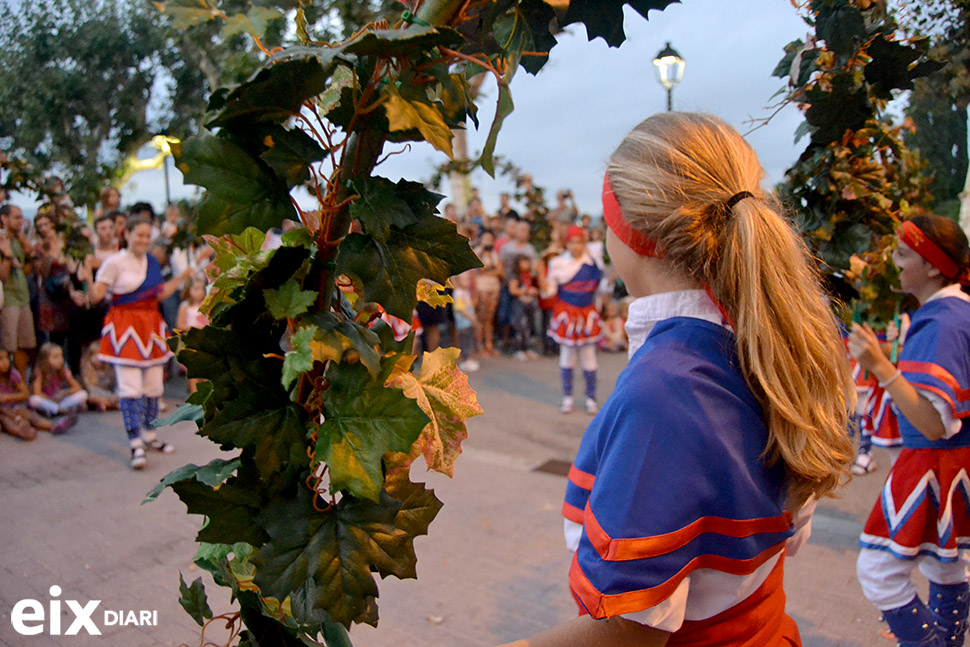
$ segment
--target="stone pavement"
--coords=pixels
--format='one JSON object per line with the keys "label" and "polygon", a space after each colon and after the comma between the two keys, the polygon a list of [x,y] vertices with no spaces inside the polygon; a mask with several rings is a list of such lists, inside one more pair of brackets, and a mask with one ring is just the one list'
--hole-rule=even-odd
{"label": "stone pavement", "polygon": [[[6,547],[0,557],[0,646],[51,647],[138,647],[200,645],[199,628],[177,605],[179,570],[189,583],[200,574],[192,564],[200,518],[186,515],[184,507],[169,490],[153,503],[141,506],[142,498],[167,472],[188,462],[202,464],[220,454],[214,444],[193,434],[195,427],[187,422],[160,432],[178,448],[174,455],[150,455],[148,467],[141,473],[131,472],[119,413],[83,413],[79,426],[61,438],[43,434],[33,444],[0,435],[0,546]],[[487,413],[470,421],[470,435],[452,480],[416,467],[412,478],[429,482],[445,505],[426,537],[416,539],[419,580],[381,580],[380,628],[356,627],[350,633],[356,647],[492,645],[539,632],[576,614],[565,582],[569,559],[562,542],[560,508],[565,482],[561,472],[575,452],[589,416],[558,414],[558,370],[554,359],[541,359],[524,363],[502,358],[483,362],[483,369],[470,378]],[[823,502],[815,516],[813,540],[785,565],[789,613],[798,621],[806,647],[890,646],[874,611],[862,598],[855,576],[856,537],[885,475],[884,466],[874,475],[855,479],[844,490],[842,499]],[[65,601],[101,601],[93,617],[104,634],[21,636],[14,631],[9,615],[16,601],[32,597],[47,608],[52,597],[60,601],[62,634],[74,619]],[[156,625],[105,626],[104,611],[157,611]],[[611,390],[625,357],[601,355],[600,394]],[[205,577],[211,606],[216,613],[230,610],[228,595]],[[184,396],[184,384],[173,381],[165,395],[172,407]],[[225,637],[207,633],[206,639],[221,645]],[[62,591],[54,597],[49,589],[56,584]]]}

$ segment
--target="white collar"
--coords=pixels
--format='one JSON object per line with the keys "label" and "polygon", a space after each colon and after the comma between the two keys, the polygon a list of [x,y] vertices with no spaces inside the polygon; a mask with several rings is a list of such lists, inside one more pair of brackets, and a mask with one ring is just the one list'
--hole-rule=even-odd
{"label": "white collar", "polygon": [[926,303],[935,300],[948,297],[954,297],[966,301],[970,301],[970,296],[963,292],[961,284],[956,283],[945,286],[936,292],[927,299]]}
{"label": "white collar", "polygon": [[659,322],[672,317],[692,317],[727,327],[719,309],[704,290],[695,289],[660,293],[638,298],[630,304],[625,328],[629,339],[628,354],[631,358],[644,342],[652,329]]}

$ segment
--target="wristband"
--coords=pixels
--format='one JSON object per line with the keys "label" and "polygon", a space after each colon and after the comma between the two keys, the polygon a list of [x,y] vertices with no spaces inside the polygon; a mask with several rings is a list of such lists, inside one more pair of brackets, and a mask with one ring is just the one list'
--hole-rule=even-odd
{"label": "wristband", "polygon": [[901,370],[897,369],[894,375],[884,382],[878,382],[879,387],[884,389],[888,387],[892,383],[902,375]]}

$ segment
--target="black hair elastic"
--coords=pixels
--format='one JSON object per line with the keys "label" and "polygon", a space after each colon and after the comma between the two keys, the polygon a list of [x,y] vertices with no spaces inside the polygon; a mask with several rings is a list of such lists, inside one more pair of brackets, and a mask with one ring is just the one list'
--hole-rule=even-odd
{"label": "black hair elastic", "polygon": [[725,204],[728,211],[729,211],[740,201],[746,198],[751,198],[756,197],[751,192],[745,191],[741,191],[732,196]]}

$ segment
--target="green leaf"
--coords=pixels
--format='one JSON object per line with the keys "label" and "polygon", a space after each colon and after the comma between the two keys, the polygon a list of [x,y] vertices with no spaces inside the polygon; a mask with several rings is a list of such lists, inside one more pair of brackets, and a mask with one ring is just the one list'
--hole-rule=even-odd
{"label": "green leaf", "polygon": [[398,194],[398,186],[405,182],[403,180],[396,185],[386,178],[380,177],[364,177],[355,181],[352,188],[361,196],[351,204],[351,217],[360,221],[367,234],[382,242],[386,242],[392,225],[403,228],[416,223],[418,219],[405,199]]}
{"label": "green leaf", "polygon": [[204,586],[201,576],[195,579],[190,587],[186,585],[183,577],[180,571],[179,578],[180,578],[179,591],[180,594],[179,603],[182,607],[200,626],[204,626],[206,619],[214,617],[208,604]]}
{"label": "green leaf", "polygon": [[194,137],[172,148],[177,166],[183,173],[185,182],[205,187],[207,191],[199,207],[197,228],[200,233],[217,235],[243,232],[248,226],[263,230],[279,226],[284,219],[294,219],[296,214],[290,199],[287,186],[266,167],[262,167],[239,146],[225,139],[211,136]]}
{"label": "green leaf", "polygon": [[337,272],[357,276],[363,284],[365,301],[380,303],[388,313],[408,321],[416,304],[416,286],[420,279],[427,278],[444,285],[449,277],[483,265],[470,248],[467,239],[457,233],[455,224],[443,218],[427,216],[417,223],[403,229],[392,227],[387,241],[383,243],[369,236],[358,234],[350,234],[341,246],[337,261]]}
{"label": "green leaf", "polygon": [[263,290],[265,300],[271,314],[278,319],[295,318],[304,313],[316,300],[319,293],[311,290],[303,290],[298,282],[291,278],[278,289],[269,289]]}
{"label": "green leaf", "polygon": [[275,136],[268,136],[263,140],[268,149],[259,156],[277,175],[285,180],[289,188],[301,184],[310,178],[309,166],[313,163],[323,160],[328,153],[318,143],[303,131],[298,129],[282,130]]}
{"label": "green leaf", "polygon": [[222,37],[227,39],[243,33],[248,33],[258,38],[264,37],[269,22],[284,18],[283,14],[277,10],[269,7],[257,7],[252,8],[247,14],[238,14],[230,16],[222,30]]}
{"label": "green leaf", "polygon": [[521,65],[531,74],[537,74],[549,58],[548,53],[558,43],[550,30],[556,12],[543,0],[521,0],[519,7],[522,17],[526,22],[531,33],[532,45],[529,50],[539,53],[545,53],[546,55],[522,54]]}
{"label": "green leaf", "polygon": [[662,10],[671,4],[680,2],[677,0],[570,0],[562,26],[580,22],[585,24],[589,41],[601,36],[610,47],[618,47],[623,43],[626,37],[623,28],[623,5],[628,4],[638,12],[644,19],[648,19],[648,12],[653,9]]}
{"label": "green leaf", "polygon": [[167,474],[156,487],[147,494],[142,504],[154,501],[165,488],[173,484],[190,480],[196,480],[206,485],[213,486],[221,485],[238,468],[240,463],[238,459],[227,460],[221,459],[215,459],[202,467],[192,464],[185,465]]}
{"label": "green leaf", "polygon": [[252,559],[257,568],[254,581],[264,595],[289,600],[297,622],[312,624],[317,616],[313,610],[325,610],[334,621],[348,627],[354,622],[368,622],[377,625],[373,609],[378,592],[373,572],[382,576],[415,577],[414,538],[424,533],[442,505],[431,490],[409,481],[406,472],[399,471],[388,475],[386,487],[377,503],[347,496],[323,513],[317,512],[312,505],[312,494],[303,488],[295,500],[288,500],[267,508],[260,520],[270,536],[270,540]]}
{"label": "green leaf", "polygon": [[294,380],[301,374],[311,370],[313,363],[313,355],[309,344],[317,330],[316,326],[304,326],[290,337],[291,349],[285,355],[281,383],[285,388],[289,388]]}
{"label": "green leaf", "polygon": [[419,101],[405,100],[393,85],[389,85],[387,91],[387,99],[384,105],[391,132],[412,130],[417,129],[425,140],[438,150],[446,153],[449,157],[453,157],[452,142],[453,134],[436,105]]}
{"label": "green leaf", "polygon": [[234,130],[244,130],[251,125],[265,122],[280,123],[300,113],[304,102],[319,94],[325,89],[329,74],[329,66],[325,67],[317,58],[306,58],[299,60],[277,60],[257,72],[253,78],[242,84],[227,95],[210,103],[210,108],[218,110],[218,114],[205,125],[210,128],[222,127]]}
{"label": "green leaf", "polygon": [[155,2],[151,3],[161,12],[172,17],[173,21],[172,25],[175,30],[185,30],[213,19],[220,17],[220,12],[214,2],[210,4],[209,0],[168,0],[164,2]]}
{"label": "green leaf", "polygon": [[828,48],[838,54],[847,56],[853,54],[862,43],[866,36],[866,27],[864,18],[860,10],[844,1],[840,1],[828,6],[823,5],[819,8],[816,20],[816,32],[820,40],[824,40]]}
{"label": "green leaf", "polygon": [[321,362],[329,360],[336,362],[342,361],[349,350],[355,350],[359,359],[373,377],[377,377],[381,369],[381,354],[374,348],[380,346],[380,338],[367,327],[353,321],[349,321],[332,313],[319,313],[311,319],[319,326],[313,340],[309,344],[314,360]]}
{"label": "green leaf", "polygon": [[173,425],[183,421],[190,421],[198,424],[204,417],[204,411],[203,407],[196,404],[187,403],[179,406],[170,416],[155,420],[151,423],[153,427],[159,427]]}
{"label": "green leaf", "polygon": [[226,446],[247,449],[246,455],[251,456],[261,478],[268,481],[276,474],[285,470],[298,470],[306,468],[309,462],[306,452],[306,417],[302,409],[293,404],[282,408],[270,403],[270,408],[263,408],[248,398],[258,397],[259,389],[241,392],[236,400],[221,411],[199,432],[212,440]]}
{"label": "green leaf", "polygon": [[832,82],[831,91],[825,91],[816,86],[806,93],[807,102],[811,104],[805,113],[806,120],[813,128],[811,141],[812,145],[826,145],[842,138],[847,130],[858,130],[874,115],[874,109],[864,88],[856,87],[851,80],[842,75],[836,77]]}
{"label": "green leaf", "polygon": [[267,539],[263,529],[253,523],[259,511],[257,494],[230,481],[217,488],[210,487],[194,480],[175,482],[171,487],[186,506],[188,514],[199,514],[208,517],[208,521],[196,536],[196,541],[204,541],[210,543],[226,543],[243,542],[256,546],[262,545]]}
{"label": "green leaf", "polygon": [[362,365],[342,365],[331,366],[327,373],[331,385],[324,397],[325,422],[320,426],[316,451],[316,459],[329,466],[331,492],[346,490],[358,497],[378,501],[383,481],[382,458],[388,452],[408,452],[429,420],[414,400],[408,398],[399,389],[387,388],[372,377]]}
{"label": "green leaf", "polygon": [[418,25],[414,24],[402,29],[368,30],[359,37],[343,46],[343,52],[363,57],[368,56],[390,58],[410,55],[416,51],[427,50],[439,46],[455,47],[462,44],[463,39],[459,33],[449,28]]}
{"label": "green leaf", "polygon": [[499,92],[496,113],[480,157],[480,162],[483,168],[491,177],[495,178],[494,161],[493,156],[495,147],[497,142],[497,137],[506,117],[513,112],[514,107],[509,86],[503,83],[498,86]]}
{"label": "green leaf", "polygon": [[203,305],[203,312],[210,313],[220,304],[234,302],[231,295],[236,289],[246,285],[251,274],[265,267],[274,254],[274,250],[262,250],[262,245],[265,239],[265,233],[253,227],[249,227],[238,235],[227,235],[223,237],[205,236],[205,240],[215,252],[212,263],[219,271],[210,288],[209,294]]}

